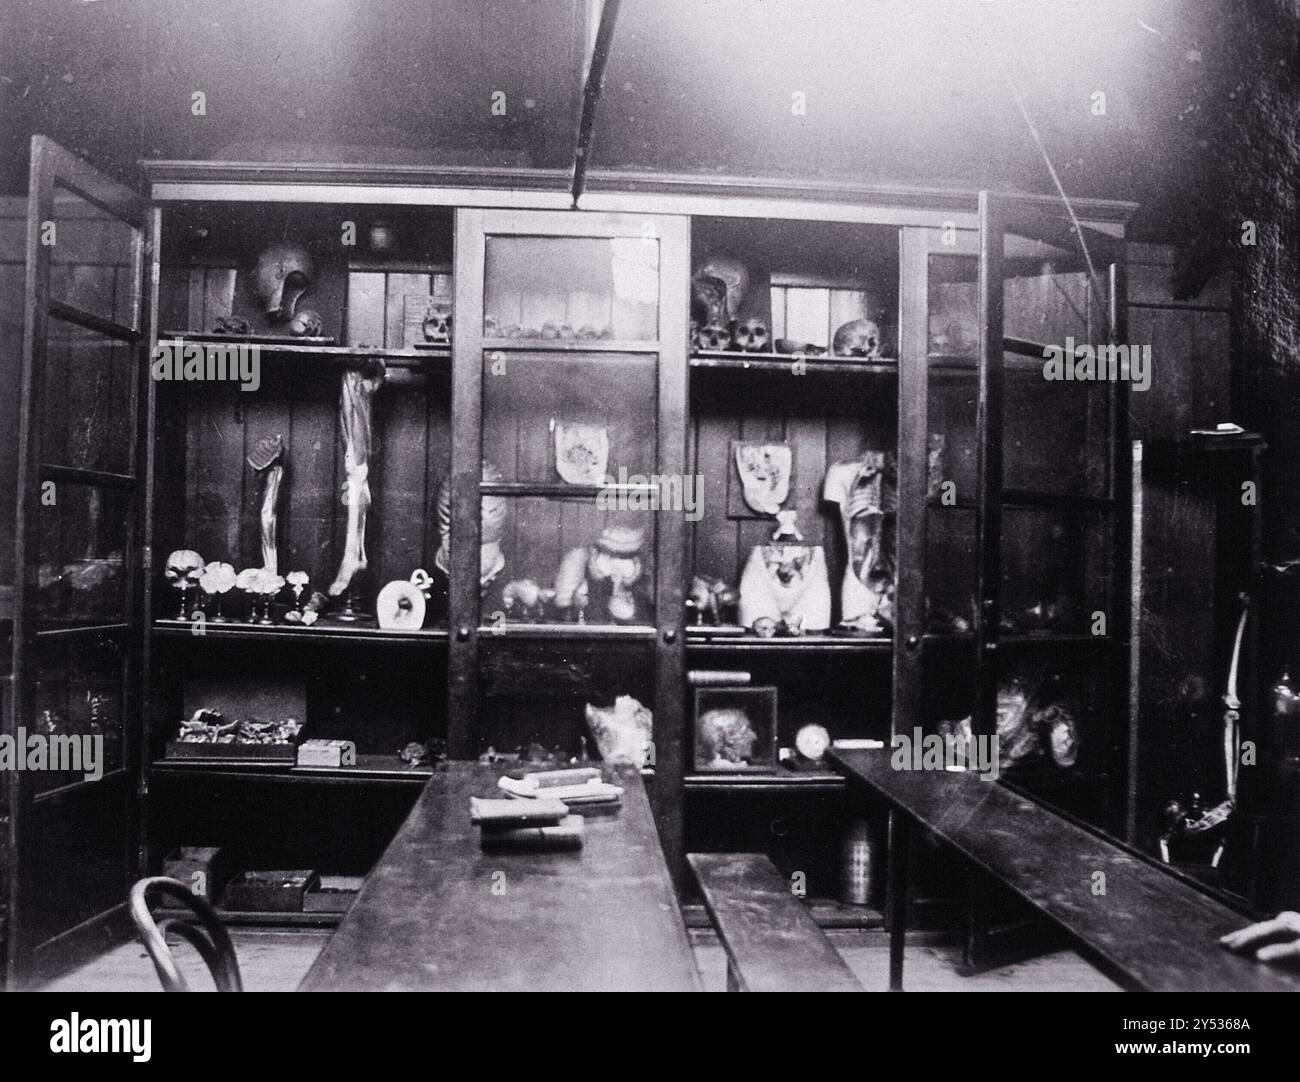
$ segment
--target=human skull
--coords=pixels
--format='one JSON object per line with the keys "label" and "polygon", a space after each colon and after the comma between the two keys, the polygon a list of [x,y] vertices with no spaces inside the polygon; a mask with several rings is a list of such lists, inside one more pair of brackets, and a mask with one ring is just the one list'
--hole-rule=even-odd
{"label": "human skull", "polygon": [[288,329],[290,334],[299,337],[321,336],[323,329],[323,319],[315,310],[305,309],[296,313],[290,321]]}
{"label": "human skull", "polygon": [[301,245],[289,243],[271,245],[258,258],[254,274],[255,288],[271,321],[283,322],[292,318],[299,299],[314,279],[314,267],[311,257]]}
{"label": "human skull", "polygon": [[866,319],[857,319],[844,324],[835,331],[832,346],[832,353],[837,356],[848,357],[879,357],[881,353],[882,336],[879,326],[876,322]]}
{"label": "human skull", "polygon": [[767,326],[763,320],[755,318],[750,318],[737,322],[732,337],[732,348],[748,352],[763,352],[767,347],[769,335]]}
{"label": "human skull", "polygon": [[452,311],[451,306],[446,304],[435,304],[430,307],[423,322],[422,329],[426,341],[445,344],[451,342]]}
{"label": "human skull", "polygon": [[714,323],[698,328],[695,334],[695,345],[698,350],[722,350],[727,348],[730,342],[730,333],[726,325]]}

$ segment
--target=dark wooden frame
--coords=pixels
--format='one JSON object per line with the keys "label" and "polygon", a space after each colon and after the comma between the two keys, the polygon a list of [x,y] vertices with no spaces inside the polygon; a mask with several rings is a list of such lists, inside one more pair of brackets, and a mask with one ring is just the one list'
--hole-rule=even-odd
{"label": "dark wooden frame", "polygon": [[[134,720],[141,716],[140,660],[143,644],[142,587],[149,556],[142,544],[143,516],[141,494],[145,455],[141,437],[140,408],[147,380],[144,341],[153,321],[150,295],[142,281],[150,210],[147,201],[42,135],[32,137],[28,196],[27,269],[20,390],[14,610],[12,710],[2,721],[7,732],[25,722],[32,708],[35,674],[27,659],[39,642],[54,639],[71,644],[101,635],[114,636],[122,649],[122,764],[95,782],[79,782],[37,794],[22,773],[14,772],[10,784],[10,851],[14,854],[9,903],[11,933],[7,967],[10,985],[21,986],[60,969],[86,945],[125,929],[126,890],[137,872],[139,728]],[[117,489],[131,495],[123,556],[124,608],[121,621],[42,633],[34,621],[38,570],[29,557],[38,551],[42,480],[48,479]],[[51,316],[124,344],[133,350],[135,378],[131,384],[127,475],[41,463],[43,377]],[[36,895],[37,875],[56,870],[39,868],[32,839],[41,834],[40,819],[70,814],[81,817],[125,816],[125,843],[121,858],[121,902],[44,940],[31,926],[31,914],[39,908],[58,907],[60,899]],[[43,222],[55,220],[54,187],[70,191],[135,230],[131,256],[134,276],[130,326],[51,297],[52,250],[41,242]]]}

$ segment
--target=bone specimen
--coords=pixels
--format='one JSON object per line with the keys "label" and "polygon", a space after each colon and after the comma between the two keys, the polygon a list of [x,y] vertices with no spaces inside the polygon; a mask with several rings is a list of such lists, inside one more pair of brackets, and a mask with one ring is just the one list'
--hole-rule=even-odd
{"label": "bone specimen", "polygon": [[653,731],[653,715],[632,695],[617,696],[614,707],[597,707],[586,703],[585,711],[587,723],[603,761],[611,764],[641,767],[648,765]]}
{"label": "bone specimen", "polygon": [[[422,324],[422,332],[426,341],[434,343],[447,344],[451,342],[452,318],[452,309],[449,304],[441,303],[435,303],[430,305],[425,319]],[[492,334],[485,329],[485,333]]]}
{"label": "bone specimen", "polygon": [[745,504],[760,514],[775,515],[788,496],[792,469],[793,453],[789,444],[737,441],[733,444],[736,469],[742,483]]}
{"label": "bone specimen", "polygon": [[168,556],[165,568],[165,576],[180,593],[180,607],[177,619],[187,619],[186,598],[188,591],[198,580],[204,570],[204,563],[201,556],[193,550],[175,550]]}
{"label": "bone specimen", "polygon": [[857,319],[844,324],[835,331],[832,344],[832,352],[835,356],[876,358],[880,356],[882,338],[880,328],[875,321],[864,319]]}
{"label": "bone specimen", "polygon": [[777,527],[772,536],[772,540],[777,541],[786,540],[803,541],[803,536],[797,525],[797,509],[776,511]]}
{"label": "bone specimen", "polygon": [[327,591],[331,597],[337,597],[347,589],[356,574],[367,567],[365,540],[367,513],[371,498],[368,480],[372,438],[372,399],[384,381],[385,367],[381,360],[373,360],[360,370],[349,370],[343,374],[339,405],[339,421],[344,443],[344,461],[346,477],[342,487],[342,500],[347,509],[347,522],[343,557],[337,574]]}
{"label": "bone specimen", "polygon": [[727,284],[720,278],[698,273],[692,279],[692,312],[701,325],[726,325],[730,318],[727,303]]}
{"label": "bone specimen", "polygon": [[299,244],[274,244],[262,252],[257,261],[254,276],[256,290],[263,303],[265,311],[272,321],[285,322],[293,318],[298,300],[314,279],[314,267],[310,255]]}
{"label": "bone specimen", "polygon": [[252,332],[252,325],[246,318],[235,316],[221,316],[214,321],[213,334],[248,335]]}
{"label": "bone specimen", "polygon": [[286,452],[286,446],[281,435],[277,434],[273,437],[265,437],[258,441],[247,458],[248,466],[263,476],[263,488],[259,519],[261,547],[263,566],[273,573],[277,572],[277,554],[276,545],[278,500],[284,472],[283,462]]}
{"label": "bone specimen", "polygon": [[695,330],[693,337],[693,343],[696,349],[717,351],[727,349],[730,344],[731,336],[728,327],[725,323],[709,323]]}
{"label": "bone specimen", "polygon": [[768,348],[769,332],[766,324],[763,320],[755,318],[749,318],[736,323],[732,336],[731,345],[732,349],[747,352],[763,352]]}
{"label": "bone specimen", "polygon": [[566,483],[578,485],[598,485],[605,483],[608,464],[609,448],[608,432],[605,426],[579,423],[554,422],[554,435],[557,472]]}
{"label": "bone specimen", "polygon": [[199,579],[200,590],[214,599],[214,613],[210,618],[215,622],[224,622],[225,618],[222,612],[222,602],[225,594],[235,587],[238,578],[233,566],[227,563],[214,561],[205,566]]}
{"label": "bone specimen", "polygon": [[784,625],[788,634],[804,631],[820,632],[829,628],[831,611],[829,580],[822,546],[774,544],[755,547],[751,552],[740,581],[740,623],[763,634],[758,622],[766,620],[775,625]]}
{"label": "bone specimen", "polygon": [[320,336],[323,332],[323,320],[319,313],[310,309],[303,309],[295,314],[289,322],[288,330],[291,335],[299,337],[305,337]]}
{"label": "bone specimen", "polygon": [[723,253],[717,253],[706,261],[694,271],[693,278],[713,278],[723,282],[726,293],[727,318],[736,318],[749,287],[749,273],[744,264],[734,257]]}
{"label": "bone specimen", "polygon": [[747,714],[739,708],[713,708],[702,714],[697,723],[696,762],[698,766],[716,770],[729,770],[744,769],[750,762],[758,736]]}
{"label": "bone specimen", "polygon": [[415,630],[423,626],[426,609],[425,594],[413,583],[406,580],[395,580],[386,584],[380,591],[376,601],[376,615],[379,627],[384,629]]}

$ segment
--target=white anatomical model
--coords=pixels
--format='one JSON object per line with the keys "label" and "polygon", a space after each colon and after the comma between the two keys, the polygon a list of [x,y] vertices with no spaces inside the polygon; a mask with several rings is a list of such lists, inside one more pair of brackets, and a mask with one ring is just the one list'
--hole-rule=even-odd
{"label": "white anatomical model", "polygon": [[892,619],[892,591],[894,575],[893,513],[897,502],[893,479],[887,475],[885,453],[867,451],[859,461],[834,463],[828,470],[824,485],[824,499],[838,505],[847,545],[848,557],[841,597],[841,624],[875,634],[883,629],[883,622]]}

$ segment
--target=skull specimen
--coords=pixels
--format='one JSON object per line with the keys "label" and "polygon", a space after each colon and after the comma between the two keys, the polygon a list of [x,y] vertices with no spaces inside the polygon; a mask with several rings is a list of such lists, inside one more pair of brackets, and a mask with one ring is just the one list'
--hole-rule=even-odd
{"label": "skull specimen", "polygon": [[451,342],[452,311],[451,306],[446,304],[435,304],[430,306],[422,325],[422,330],[426,341],[445,344]]}
{"label": "skull specimen", "polygon": [[301,245],[288,243],[270,245],[258,258],[254,275],[255,288],[269,318],[274,322],[288,321],[293,317],[297,302],[314,279],[314,267],[311,257]]}
{"label": "skull specimen", "polygon": [[701,350],[723,350],[729,347],[731,335],[725,323],[712,323],[696,329],[694,336],[694,347]]}
{"label": "skull specimen", "polygon": [[844,324],[835,331],[832,346],[832,353],[837,356],[848,357],[880,357],[882,344],[880,328],[875,321],[864,319],[857,319]]}
{"label": "skull specimen", "polygon": [[749,352],[761,352],[767,349],[769,337],[768,328],[763,320],[755,318],[749,318],[736,323],[731,344],[733,349]]}
{"label": "skull specimen", "polygon": [[302,337],[320,336],[323,331],[323,320],[319,313],[310,309],[303,309],[295,314],[290,321],[288,329],[291,335]]}

